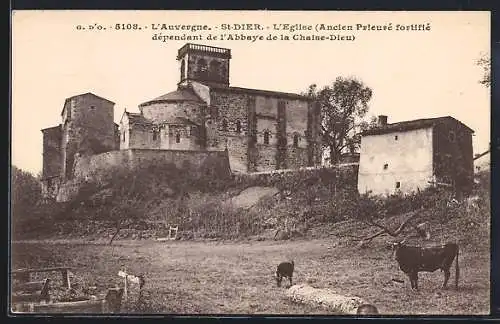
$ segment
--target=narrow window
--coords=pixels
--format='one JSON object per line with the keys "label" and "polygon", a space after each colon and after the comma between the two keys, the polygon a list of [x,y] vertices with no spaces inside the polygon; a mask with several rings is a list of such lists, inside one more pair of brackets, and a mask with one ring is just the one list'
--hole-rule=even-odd
{"label": "narrow window", "polygon": [[298,147],[299,137],[298,133],[297,135],[296,133],[293,138],[293,145],[294,147]]}
{"label": "narrow window", "polygon": [[158,137],[158,131],[157,130],[153,130],[153,141],[156,141]]}
{"label": "narrow window", "polygon": [[269,140],[270,136],[269,131],[265,131],[264,134],[264,144],[269,144]]}
{"label": "narrow window", "polygon": [[237,133],[241,133],[241,123],[238,119],[236,122],[236,131]]}
{"label": "narrow window", "polygon": [[125,130],[122,134],[122,141],[125,142],[125,133],[126,135]]}
{"label": "narrow window", "polygon": [[185,75],[185,60],[182,60],[181,63],[181,75],[180,79],[183,80]]}
{"label": "narrow window", "polygon": [[397,183],[396,181],[396,189],[399,189],[401,184],[400,184],[399,180]]}
{"label": "narrow window", "polygon": [[209,67],[209,74],[210,78],[214,80],[218,79],[220,71],[220,64],[218,61],[214,60],[210,62]]}
{"label": "narrow window", "polygon": [[395,135],[395,139],[397,142],[398,138],[398,135]]}
{"label": "narrow window", "polygon": [[449,141],[453,143],[453,141],[454,143],[456,139],[456,135],[455,132],[451,131],[449,133]]}
{"label": "narrow window", "polygon": [[198,66],[199,75],[203,77],[206,77],[208,73],[208,68],[206,60],[202,58],[203,59],[199,59],[197,64]]}
{"label": "narrow window", "polygon": [[176,133],[175,137],[176,143],[180,143],[180,133]]}
{"label": "narrow window", "polygon": [[384,170],[388,169],[388,164],[384,164],[383,168]]}
{"label": "narrow window", "polygon": [[228,129],[228,124],[226,119],[223,119],[222,124],[222,131],[227,131]]}

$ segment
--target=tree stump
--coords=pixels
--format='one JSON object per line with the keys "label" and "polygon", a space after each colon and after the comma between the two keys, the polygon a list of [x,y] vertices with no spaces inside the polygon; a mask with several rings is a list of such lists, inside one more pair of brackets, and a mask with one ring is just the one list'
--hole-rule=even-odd
{"label": "tree stump", "polygon": [[310,286],[302,284],[303,285],[295,285],[289,288],[286,293],[286,296],[293,301],[299,303],[307,304],[312,306],[321,307],[335,314],[341,314],[356,315],[358,306],[368,303],[359,297],[339,295],[328,289],[322,289],[314,288]]}

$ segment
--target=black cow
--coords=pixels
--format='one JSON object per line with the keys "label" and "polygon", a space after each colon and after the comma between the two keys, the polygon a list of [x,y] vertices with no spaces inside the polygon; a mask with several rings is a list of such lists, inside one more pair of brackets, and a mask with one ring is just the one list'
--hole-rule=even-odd
{"label": "black cow", "polygon": [[444,282],[442,288],[445,289],[450,277],[450,269],[454,259],[455,261],[455,287],[458,288],[459,272],[458,256],[459,252],[459,248],[457,244],[453,243],[447,243],[442,245],[429,247],[417,247],[404,245],[404,240],[401,242],[391,244],[395,254],[395,258],[399,265],[399,268],[409,277],[412,289],[418,289],[418,272],[434,272],[439,269],[444,272]]}
{"label": "black cow", "polygon": [[275,275],[277,286],[280,288],[283,277],[288,277],[290,282],[290,286],[292,286],[292,280],[294,268],[294,262],[293,260],[290,262],[283,262],[278,265]]}

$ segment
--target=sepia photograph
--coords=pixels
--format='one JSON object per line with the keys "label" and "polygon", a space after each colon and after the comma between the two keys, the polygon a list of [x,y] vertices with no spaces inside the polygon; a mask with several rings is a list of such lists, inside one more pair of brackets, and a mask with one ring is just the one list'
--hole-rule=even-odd
{"label": "sepia photograph", "polygon": [[491,228],[490,191],[490,14],[486,11],[195,11],[15,10],[11,12],[11,101],[10,236],[8,309],[10,316],[59,315],[192,315],[196,316],[305,315],[373,317],[401,315],[490,315]]}

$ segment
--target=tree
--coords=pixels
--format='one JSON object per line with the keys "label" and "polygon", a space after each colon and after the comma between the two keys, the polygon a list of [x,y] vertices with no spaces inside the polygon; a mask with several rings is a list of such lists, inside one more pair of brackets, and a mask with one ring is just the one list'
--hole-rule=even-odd
{"label": "tree", "polygon": [[483,70],[483,78],[478,82],[484,85],[488,88],[491,86],[491,61],[489,55],[485,54],[483,54],[481,58],[477,61],[477,65],[481,67]]}
{"label": "tree", "polygon": [[41,184],[37,178],[30,173],[22,170],[15,166],[12,166],[11,173],[11,199],[12,215],[14,219],[22,218],[29,215],[40,201],[41,197]]}
{"label": "tree", "polygon": [[330,160],[332,164],[338,163],[342,153],[347,149],[354,151],[359,148],[360,140],[360,131],[367,129],[376,121],[373,119],[369,122],[364,119],[369,109],[368,104],[372,97],[373,93],[371,89],[355,78],[350,78],[338,77],[331,86],[326,86],[319,91],[316,84],[311,84],[305,94],[319,101],[321,109],[321,132],[323,147],[330,149]]}

